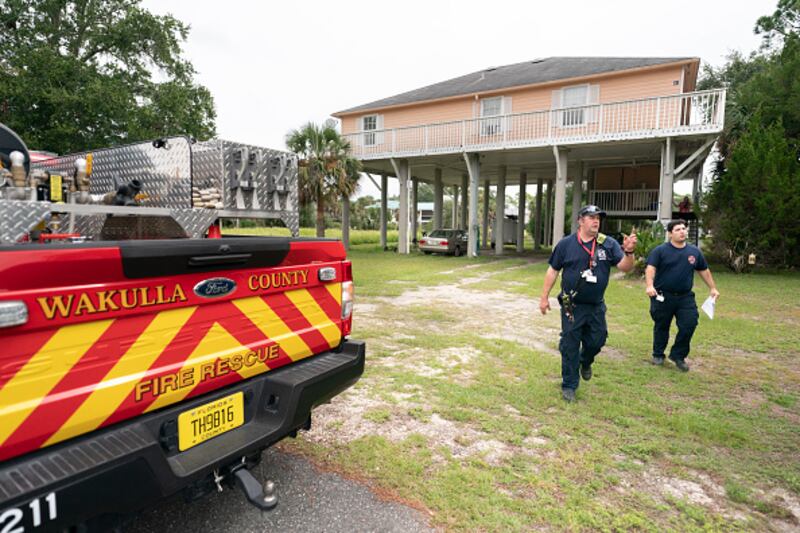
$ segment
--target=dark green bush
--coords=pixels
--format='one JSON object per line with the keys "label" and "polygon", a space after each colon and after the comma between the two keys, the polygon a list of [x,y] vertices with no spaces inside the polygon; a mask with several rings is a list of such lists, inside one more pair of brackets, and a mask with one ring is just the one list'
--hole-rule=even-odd
{"label": "dark green bush", "polygon": [[781,267],[797,267],[800,263],[800,225],[797,220],[800,209],[800,169],[797,147],[787,136],[781,120],[764,127],[760,113],[756,113],[748,122],[748,126],[738,139],[727,161],[725,170],[719,173],[712,185],[704,213],[704,224],[710,235],[713,255],[725,259],[734,270],[751,254],[755,254],[759,264],[766,264]]}

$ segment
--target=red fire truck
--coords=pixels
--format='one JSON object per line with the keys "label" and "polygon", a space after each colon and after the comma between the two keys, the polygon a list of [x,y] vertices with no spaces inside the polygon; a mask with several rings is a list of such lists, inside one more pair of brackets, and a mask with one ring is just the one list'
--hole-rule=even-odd
{"label": "red fire truck", "polygon": [[[259,483],[248,469],[258,462],[265,448],[311,425],[311,410],[354,384],[364,371],[365,345],[350,339],[354,281],[341,241],[297,238],[297,162],[292,154],[220,141],[203,144],[179,137],[31,163],[23,144],[16,145],[5,128],[4,168],[24,157],[24,180],[17,167],[0,171],[6,185],[0,189],[0,433],[0,531],[48,531],[78,525],[87,530],[105,530],[122,517],[178,492],[191,499],[229,487],[240,487],[249,501],[265,510],[275,506],[274,485]],[[235,217],[283,219],[296,237],[218,237],[218,220]]]}

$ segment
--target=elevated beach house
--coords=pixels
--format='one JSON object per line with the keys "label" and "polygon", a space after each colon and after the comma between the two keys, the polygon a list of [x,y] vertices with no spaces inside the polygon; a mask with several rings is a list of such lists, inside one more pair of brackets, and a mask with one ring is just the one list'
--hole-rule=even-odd
{"label": "elevated beach house", "polygon": [[[433,218],[435,227],[441,227],[444,186],[458,188],[461,197],[458,224],[470,232],[469,255],[476,255],[478,230],[485,246],[488,239],[487,207],[481,221],[478,217],[478,187],[496,187],[496,212],[504,213],[506,186],[519,185],[523,195],[527,186],[536,186],[534,245],[556,243],[565,233],[566,204],[595,203],[607,211],[611,220],[628,218],[666,220],[673,216],[673,185],[677,180],[692,179],[697,185],[704,160],[724,125],[725,90],[695,91],[700,60],[693,57],[656,58],[552,57],[482,70],[334,113],[367,173],[382,176],[382,204],[386,206],[386,186],[388,177],[400,180],[400,253],[408,253],[411,235],[416,235],[416,217],[409,217],[409,206],[417,204],[414,192],[420,180],[433,184],[435,195]],[[492,240],[497,242],[496,253],[502,253],[503,224],[496,225]],[[516,244],[520,250],[523,243],[523,224],[518,224]],[[574,183],[572,198],[566,199],[567,183]],[[519,220],[524,220],[524,202],[520,202]]]}

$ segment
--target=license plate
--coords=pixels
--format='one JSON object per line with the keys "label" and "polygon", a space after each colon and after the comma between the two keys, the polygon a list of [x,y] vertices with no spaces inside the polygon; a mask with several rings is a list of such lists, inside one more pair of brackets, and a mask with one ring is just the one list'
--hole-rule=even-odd
{"label": "license plate", "polygon": [[184,451],[203,442],[242,425],[244,421],[243,392],[239,392],[234,394],[197,407],[191,410],[181,413],[178,418],[178,427],[179,447],[180,451]]}

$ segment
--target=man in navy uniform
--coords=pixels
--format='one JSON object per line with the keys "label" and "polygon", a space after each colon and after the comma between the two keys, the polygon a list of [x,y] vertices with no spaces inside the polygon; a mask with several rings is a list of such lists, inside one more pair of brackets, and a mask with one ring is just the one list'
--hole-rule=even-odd
{"label": "man in navy uniform", "polygon": [[702,252],[695,246],[687,243],[687,224],[685,220],[671,220],[667,226],[669,241],[654,248],[647,259],[646,276],[646,293],[651,298],[650,313],[654,322],[653,335],[653,365],[664,365],[665,351],[669,338],[671,322],[675,318],[678,330],[669,357],[681,371],[688,371],[689,367],[685,360],[690,350],[690,342],[697,325],[699,314],[692,289],[694,273],[696,270],[710,290],[710,296],[715,299],[719,296],[712,276]]}
{"label": "man in navy uniform", "polygon": [[601,218],[606,214],[596,206],[588,205],[579,210],[578,217],[578,230],[557,243],[551,255],[540,301],[540,312],[545,315],[550,310],[549,295],[559,273],[563,270],[560,295],[562,331],[559,346],[562,357],[562,397],[569,402],[575,401],[575,393],[580,381],[579,376],[588,381],[592,376],[592,363],[606,341],[607,331],[605,316],[604,292],[609,281],[611,266],[615,265],[624,272],[632,271],[634,264],[633,255],[637,240],[635,233],[624,237],[623,245],[599,232]]}

